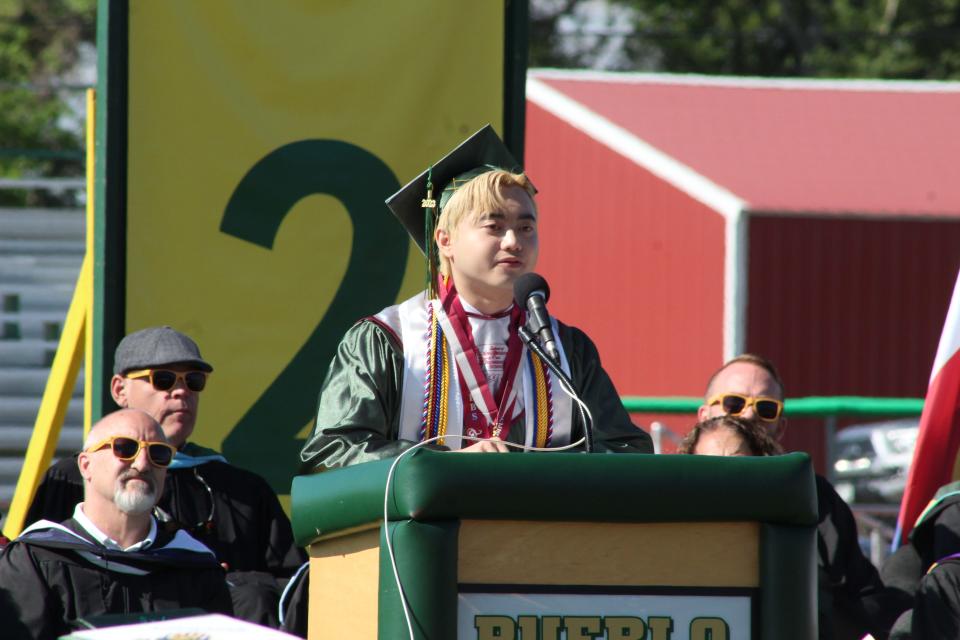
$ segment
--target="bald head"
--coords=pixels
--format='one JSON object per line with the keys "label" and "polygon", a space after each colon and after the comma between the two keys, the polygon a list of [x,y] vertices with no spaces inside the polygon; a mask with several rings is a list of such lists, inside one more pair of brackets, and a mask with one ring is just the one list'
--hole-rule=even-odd
{"label": "bald head", "polygon": [[[78,458],[78,465],[84,480],[84,511],[104,532],[115,525],[120,514],[146,516],[156,503],[163,491],[166,469],[155,465],[151,460],[146,443],[168,443],[159,424],[151,415],[136,409],[122,409],[108,415],[94,425],[85,441],[84,450]],[[134,457],[123,459],[115,451],[111,439],[120,437],[129,438],[139,444]]]}
{"label": "bald head", "polygon": [[716,393],[728,390],[720,388],[730,375],[728,370],[732,369],[738,372],[750,371],[758,369],[762,370],[766,377],[773,381],[779,392],[778,399],[782,400],[784,396],[784,385],[779,373],[773,363],[768,359],[760,355],[749,353],[744,353],[729,360],[711,376],[707,385],[706,396],[708,398]]}
{"label": "bald head", "polygon": [[166,442],[165,436],[158,422],[151,416],[145,412],[138,409],[121,409],[109,414],[93,425],[84,442],[84,450],[114,435],[122,435],[142,440]]}
{"label": "bald head", "polygon": [[734,362],[721,369],[711,380],[707,388],[706,397],[708,398],[719,393],[738,393],[743,395],[771,397],[780,400],[784,399],[781,386],[778,382],[767,370],[756,364],[747,362]]}

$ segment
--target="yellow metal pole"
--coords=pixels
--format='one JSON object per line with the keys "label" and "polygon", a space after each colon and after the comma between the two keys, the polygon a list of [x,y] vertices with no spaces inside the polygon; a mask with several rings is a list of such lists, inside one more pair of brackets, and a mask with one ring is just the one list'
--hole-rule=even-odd
{"label": "yellow metal pole", "polygon": [[[92,261],[94,254],[94,235],[95,153],[96,91],[91,88],[86,91],[86,243],[85,256]],[[88,293],[86,300],[84,354],[84,396],[83,429],[84,437],[88,434],[92,425],[93,383],[93,274],[92,267],[87,274],[86,285]]]}
{"label": "yellow metal pole", "polygon": [[50,465],[69,404],[82,359],[85,367],[84,386],[84,437],[90,431],[92,416],[93,294],[95,135],[96,107],[95,89],[88,89],[86,95],[86,222],[85,255],[35,423],[3,532],[9,538],[14,539],[24,528],[26,515],[42,476]]}
{"label": "yellow metal pole", "polygon": [[92,270],[92,258],[88,254],[83,261],[77,283],[57,349],[20,474],[3,532],[7,537],[13,539],[22,531],[27,511],[42,477],[50,465],[72,394],[82,358],[88,300],[91,293],[88,284]]}

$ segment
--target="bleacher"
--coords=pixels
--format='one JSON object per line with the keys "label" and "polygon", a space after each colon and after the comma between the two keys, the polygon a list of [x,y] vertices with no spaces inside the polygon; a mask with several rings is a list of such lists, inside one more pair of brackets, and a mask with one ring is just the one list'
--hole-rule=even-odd
{"label": "bleacher", "polygon": [[[82,209],[52,209],[0,208],[0,511],[5,513],[9,507],[40,403],[84,253],[84,213]],[[55,456],[67,455],[78,450],[82,443],[83,377],[81,372],[70,404]]]}

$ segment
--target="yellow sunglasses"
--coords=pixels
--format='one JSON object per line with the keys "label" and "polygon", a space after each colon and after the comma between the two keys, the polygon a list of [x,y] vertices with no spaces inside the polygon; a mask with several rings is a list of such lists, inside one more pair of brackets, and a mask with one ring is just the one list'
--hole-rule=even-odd
{"label": "yellow sunglasses", "polygon": [[164,369],[144,369],[126,373],[124,377],[135,379],[147,377],[155,389],[161,391],[167,391],[173,388],[178,381],[182,380],[186,388],[194,392],[199,392],[203,390],[208,376],[207,372],[197,370],[182,372]]}
{"label": "yellow sunglasses", "polygon": [[718,393],[707,400],[708,407],[719,403],[726,414],[736,416],[740,415],[748,408],[753,406],[756,414],[760,419],[770,422],[776,421],[780,417],[783,407],[783,401],[768,397],[755,397],[732,393]]}
{"label": "yellow sunglasses", "polygon": [[141,449],[145,448],[150,462],[155,466],[164,468],[170,465],[176,452],[175,448],[167,443],[156,441],[144,441],[125,436],[112,436],[84,450],[90,453],[109,447],[116,458],[125,461],[132,461],[138,456]]}

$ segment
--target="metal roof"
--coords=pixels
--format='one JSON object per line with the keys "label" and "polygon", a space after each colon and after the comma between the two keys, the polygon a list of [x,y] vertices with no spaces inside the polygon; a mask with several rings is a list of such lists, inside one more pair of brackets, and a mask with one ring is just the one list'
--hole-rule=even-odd
{"label": "metal roof", "polygon": [[741,210],[781,214],[901,217],[960,217],[960,82],[940,82],[766,79],[534,70],[529,73],[527,98],[728,216]]}

